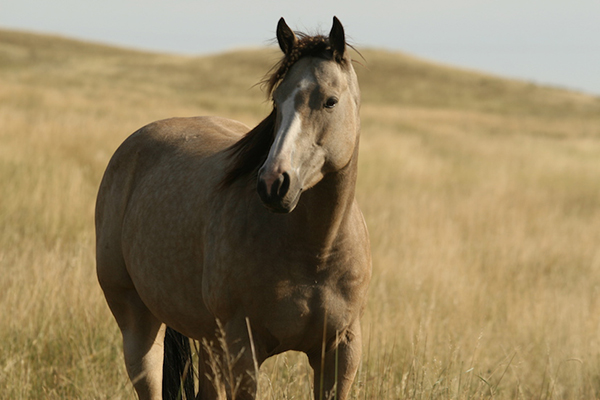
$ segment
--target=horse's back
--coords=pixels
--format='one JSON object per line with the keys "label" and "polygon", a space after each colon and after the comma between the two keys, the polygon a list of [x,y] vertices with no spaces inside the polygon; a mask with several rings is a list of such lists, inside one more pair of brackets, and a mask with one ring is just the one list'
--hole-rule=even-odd
{"label": "horse's back", "polygon": [[[192,155],[196,158],[206,157],[222,150],[239,139],[242,134],[248,131],[248,127],[237,121],[219,117],[192,117],[188,118],[173,118],[157,121],[149,124],[140,129],[127,138],[115,153],[107,170],[107,174],[113,162],[125,159],[131,161],[150,161],[154,163],[157,157],[168,157],[174,154],[183,154]],[[138,166],[138,170],[143,168],[142,164]]]}
{"label": "horse's back", "polygon": [[185,173],[189,171],[177,171],[177,167],[186,166],[196,163],[201,164],[239,139],[248,129],[245,125],[236,121],[218,117],[194,117],[190,118],[173,118],[150,123],[129,136],[115,152],[108,165],[101,183],[96,204],[96,231],[101,236],[106,233],[106,225],[122,222],[124,213],[133,194],[148,175],[164,175],[166,179],[172,180],[178,173]]}

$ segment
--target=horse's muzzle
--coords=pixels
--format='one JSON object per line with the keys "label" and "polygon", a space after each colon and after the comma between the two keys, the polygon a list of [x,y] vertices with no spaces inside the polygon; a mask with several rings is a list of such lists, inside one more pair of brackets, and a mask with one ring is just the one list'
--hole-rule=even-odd
{"label": "horse's muzzle", "polygon": [[291,181],[290,176],[286,171],[273,180],[266,180],[260,173],[257,182],[257,191],[263,203],[270,211],[278,213],[289,213],[294,209],[298,201],[301,192],[294,194],[290,192],[290,187]]}

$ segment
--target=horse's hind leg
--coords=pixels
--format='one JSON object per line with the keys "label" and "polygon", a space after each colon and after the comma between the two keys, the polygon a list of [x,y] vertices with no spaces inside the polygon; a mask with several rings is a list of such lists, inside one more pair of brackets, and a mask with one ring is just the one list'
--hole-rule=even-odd
{"label": "horse's hind leg", "polygon": [[122,333],[124,355],[127,371],[140,400],[157,400],[162,399],[162,379],[163,353],[163,343],[165,331],[165,327],[146,307],[133,288],[115,292],[105,291],[107,301],[116,319]]}

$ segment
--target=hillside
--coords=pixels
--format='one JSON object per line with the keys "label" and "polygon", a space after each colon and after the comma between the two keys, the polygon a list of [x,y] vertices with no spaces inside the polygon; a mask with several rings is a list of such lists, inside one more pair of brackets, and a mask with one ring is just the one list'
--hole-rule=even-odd
{"label": "hillside", "polygon": [[[600,98],[430,63],[399,53],[362,48],[356,66],[362,93],[362,129],[358,197],[371,232],[374,272],[364,327],[365,344],[363,362],[352,398],[370,399],[457,398],[597,398],[600,392],[597,378],[600,374],[600,248]],[[119,333],[97,284],[94,269],[93,207],[98,184],[111,154],[126,136],[149,122],[166,117],[216,114],[255,124],[269,112],[270,105],[257,83],[280,56],[275,49],[247,50],[197,57],[155,54],[48,36],[0,30],[0,271],[0,385],[6,398],[133,398],[122,361]],[[269,361],[261,371],[261,399],[307,398],[307,361],[291,353]]]}
{"label": "hillside", "polygon": [[[257,91],[242,92],[256,84],[279,56],[277,50],[250,50],[200,57],[179,57],[140,52],[54,37],[0,30],[0,54],[1,66],[4,73],[24,68],[50,75],[60,77],[56,70],[77,66],[74,72],[86,73],[83,81],[103,80],[133,80],[132,84],[154,80],[155,90],[168,88],[180,95],[204,96],[219,89],[224,96],[233,94],[254,100]],[[587,95],[458,69],[434,64],[398,53],[366,49],[361,49],[362,57],[354,55],[359,64],[356,68],[359,75],[365,103],[415,107],[447,108],[519,115],[565,116],[582,117],[597,115],[600,99]],[[54,83],[68,84],[64,78]]]}

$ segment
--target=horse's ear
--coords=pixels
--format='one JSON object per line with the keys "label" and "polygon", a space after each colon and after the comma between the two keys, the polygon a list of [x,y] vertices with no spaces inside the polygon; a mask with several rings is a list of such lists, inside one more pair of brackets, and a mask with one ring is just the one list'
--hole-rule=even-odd
{"label": "horse's ear", "polygon": [[334,57],[338,60],[342,60],[345,54],[346,45],[344,29],[341,23],[338,18],[334,16],[333,19],[333,25],[329,35],[330,44],[334,53]]}
{"label": "horse's ear", "polygon": [[281,49],[285,54],[289,53],[297,42],[296,36],[286,23],[283,17],[279,21],[277,27],[277,37],[278,43]]}

